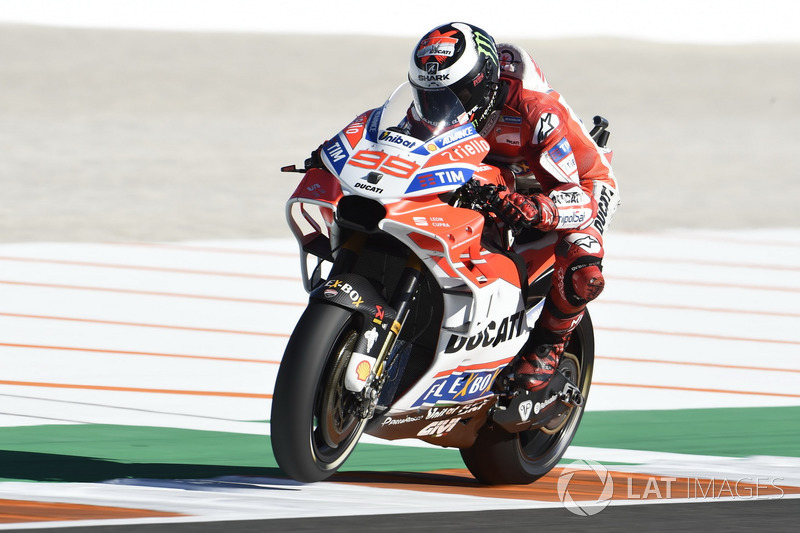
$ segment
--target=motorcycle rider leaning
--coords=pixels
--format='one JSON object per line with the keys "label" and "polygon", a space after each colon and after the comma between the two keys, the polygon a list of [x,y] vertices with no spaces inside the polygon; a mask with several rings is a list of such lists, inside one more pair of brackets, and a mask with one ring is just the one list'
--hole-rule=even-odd
{"label": "motorcycle rider leaning", "polygon": [[[455,22],[436,27],[421,38],[412,54],[408,78],[415,93],[415,109],[424,121],[427,106],[434,113],[439,96],[445,90],[452,90],[464,105],[475,128],[490,144],[489,160],[521,170],[510,183],[517,189],[504,197],[502,208],[504,214],[516,225],[556,234],[553,282],[531,336],[522,353],[512,365],[516,382],[531,391],[543,389],[554,373],[567,342],[583,315],[587,303],[597,297],[605,287],[602,271],[603,234],[619,204],[617,183],[605,153],[592,139],[579,119],[561,96],[550,87],[541,70],[525,51],[513,44],[496,44],[488,33],[470,24]],[[524,245],[515,245],[515,251],[525,257]]]}

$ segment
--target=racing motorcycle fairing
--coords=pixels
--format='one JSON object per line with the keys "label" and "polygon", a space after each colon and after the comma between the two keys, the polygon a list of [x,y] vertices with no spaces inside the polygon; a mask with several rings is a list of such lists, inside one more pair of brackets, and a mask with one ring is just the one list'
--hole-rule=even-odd
{"label": "racing motorcycle fairing", "polygon": [[[508,365],[525,348],[552,280],[555,235],[517,230],[501,209],[501,197],[516,184],[513,171],[483,163],[490,147],[469,122],[456,95],[437,94],[441,115],[418,115],[407,83],[402,86],[381,107],[363,112],[327,142],[307,163],[304,177],[287,203],[286,216],[299,245],[304,286],[310,302],[289,340],[275,383],[271,419],[273,451],[281,469],[294,479],[305,482],[324,480],[343,464],[364,432],[385,439],[415,438],[441,446],[458,447],[467,466],[479,481],[494,484],[529,483],[546,473],[562,457],[580,421],[591,378],[594,350],[591,320],[586,313],[567,347],[550,384],[534,394],[517,387]],[[281,170],[298,171],[294,164]]]}
{"label": "racing motorcycle fairing", "polygon": [[454,190],[470,180],[489,150],[488,142],[483,139],[469,122],[464,108],[453,93],[450,109],[442,115],[443,121],[438,124],[432,124],[417,117],[413,110],[411,91],[407,83],[400,86],[382,107],[361,114],[345,128],[322,146],[321,154],[323,163],[340,181],[345,194],[356,194],[385,203],[399,199],[436,194]]}
{"label": "racing motorcycle fairing", "polygon": [[306,292],[310,292],[321,283],[324,276],[323,267],[333,263],[333,256],[331,239],[335,226],[335,209],[343,195],[341,187],[335,176],[324,170],[312,167],[305,174],[303,178],[286,204],[286,220],[300,247],[302,278]]}
{"label": "racing motorcycle fairing", "polygon": [[[470,447],[498,397],[493,387],[500,373],[524,346],[541,306],[526,310],[527,277],[525,269],[487,235],[503,225],[484,212],[449,204],[447,196],[473,178],[483,183],[507,185],[506,177],[496,168],[482,162],[489,150],[488,144],[463,117],[456,98],[444,124],[411,125],[414,117],[409,89],[405,83],[380,107],[361,114],[322,147],[320,155],[326,169],[309,169],[287,204],[287,219],[301,247],[304,286],[312,299],[348,308],[364,317],[359,326],[361,334],[347,370],[346,389],[359,393],[364,388],[367,367],[372,371],[366,382],[379,378],[374,370],[384,368],[381,350],[387,338],[400,333],[401,324],[395,320],[396,312],[365,276],[349,272],[329,276],[324,267],[330,268],[353,232],[389,236],[408,256],[418,258],[442,295],[441,323],[432,324],[437,332],[426,367],[417,371],[416,379],[390,398],[368,425],[366,432],[385,439],[418,438],[445,446]],[[547,262],[550,249],[536,254],[536,261]],[[548,268],[541,264],[530,275]]]}

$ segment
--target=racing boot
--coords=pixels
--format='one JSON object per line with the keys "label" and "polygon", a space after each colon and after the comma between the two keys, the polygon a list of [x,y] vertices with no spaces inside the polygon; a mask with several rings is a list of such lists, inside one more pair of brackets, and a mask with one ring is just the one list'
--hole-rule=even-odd
{"label": "racing boot", "polygon": [[536,343],[532,351],[525,354],[516,361],[513,366],[514,378],[518,386],[532,392],[543,389],[549,382],[558,367],[560,358],[564,351],[565,339],[558,340],[560,341]]}
{"label": "racing boot", "polygon": [[547,301],[521,356],[515,360],[512,366],[517,386],[532,392],[545,388],[558,367],[560,359],[571,336],[572,332],[577,326],[583,315],[583,308],[575,314],[564,314],[555,307],[552,302]]}

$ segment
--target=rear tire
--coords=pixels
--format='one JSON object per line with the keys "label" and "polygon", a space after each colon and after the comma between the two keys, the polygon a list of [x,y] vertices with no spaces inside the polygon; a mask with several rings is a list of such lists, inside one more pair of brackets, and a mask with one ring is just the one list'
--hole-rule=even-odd
{"label": "rear tire", "polygon": [[279,370],[274,391],[270,426],[273,452],[281,470],[290,477],[300,482],[314,482],[324,480],[336,472],[352,452],[364,430],[367,420],[354,416],[347,407],[351,396],[344,386],[344,374],[359,332],[357,325],[359,315],[338,306],[312,301],[301,317],[287,345]]}
{"label": "rear tire", "polygon": [[[548,473],[561,459],[576,433],[585,407],[585,403],[580,407],[573,407],[566,416],[566,420],[547,424],[556,431],[535,429],[512,434],[499,427],[487,425],[481,428],[473,447],[461,450],[462,458],[470,471],[479,482],[486,484],[529,484]],[[587,311],[564,351],[574,355],[580,368],[580,375],[577,382],[574,375],[568,377],[573,380],[582,392],[584,399],[588,399],[594,360],[594,340],[592,323]],[[574,373],[575,365],[562,360],[562,364]]]}

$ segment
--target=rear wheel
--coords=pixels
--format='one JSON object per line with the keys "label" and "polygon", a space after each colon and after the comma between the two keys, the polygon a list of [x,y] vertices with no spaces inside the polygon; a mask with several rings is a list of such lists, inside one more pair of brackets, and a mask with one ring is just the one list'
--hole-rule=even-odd
{"label": "rear wheel", "polygon": [[299,321],[289,341],[277,376],[273,399],[271,419],[271,438],[274,455],[282,471],[296,481],[313,482],[325,479],[337,471],[355,448],[367,421],[354,415],[351,408],[352,394],[344,388],[344,375],[358,336],[357,321],[360,317],[343,308],[317,302],[311,302]]}
{"label": "rear wheel", "polygon": [[[579,407],[572,407],[562,416],[552,420],[544,427],[512,434],[496,426],[483,426],[472,448],[460,450],[462,457],[469,470],[478,481],[487,484],[529,484],[548,473],[561,459],[576,433],[586,403]],[[559,363],[559,368],[581,391],[585,399],[588,399],[594,360],[594,341],[592,323],[587,311],[574,333]]]}

